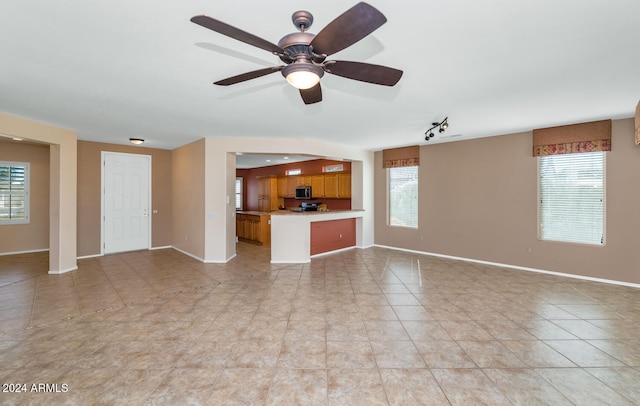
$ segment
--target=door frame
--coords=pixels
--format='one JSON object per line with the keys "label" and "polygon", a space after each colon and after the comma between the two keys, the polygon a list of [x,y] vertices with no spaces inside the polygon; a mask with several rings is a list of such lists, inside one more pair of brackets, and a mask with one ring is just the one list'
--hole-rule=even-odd
{"label": "door frame", "polygon": [[100,255],[104,257],[105,253],[105,196],[106,192],[105,181],[105,159],[106,155],[116,155],[142,157],[148,157],[148,204],[147,211],[149,219],[148,226],[148,244],[147,248],[149,251],[152,247],[152,196],[152,155],[116,152],[112,151],[101,151],[101,174],[100,199],[101,203],[100,226]]}

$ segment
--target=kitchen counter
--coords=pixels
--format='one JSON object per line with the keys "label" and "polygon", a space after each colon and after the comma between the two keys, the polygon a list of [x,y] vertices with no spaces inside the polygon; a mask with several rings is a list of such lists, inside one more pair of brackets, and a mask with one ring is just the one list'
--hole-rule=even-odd
{"label": "kitchen counter", "polygon": [[252,211],[236,211],[236,214],[243,214],[261,216],[269,216],[273,213],[271,212]]}
{"label": "kitchen counter", "polygon": [[[314,211],[295,212],[286,210],[271,212],[271,263],[308,263],[311,259],[311,227],[312,223],[337,220],[352,219],[356,222],[361,222],[365,210],[333,210],[324,212]],[[356,227],[356,241],[361,240],[361,236],[358,234],[361,227]]]}
{"label": "kitchen counter", "polygon": [[317,211],[293,211],[288,209],[286,210],[282,210],[274,211],[269,214],[274,215],[298,215],[313,216],[332,215],[336,215],[340,216],[346,214],[350,217],[355,213],[364,212],[364,210],[339,210]]}

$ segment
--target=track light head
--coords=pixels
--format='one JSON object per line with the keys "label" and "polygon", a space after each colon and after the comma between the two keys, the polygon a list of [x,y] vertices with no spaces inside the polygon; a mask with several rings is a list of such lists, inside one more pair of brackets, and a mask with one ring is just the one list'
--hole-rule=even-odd
{"label": "track light head", "polygon": [[432,122],[432,127],[428,129],[425,133],[425,141],[427,141],[435,136],[433,132],[434,129],[438,128],[438,133],[443,133],[448,127],[448,117],[445,118],[445,119],[440,122]]}

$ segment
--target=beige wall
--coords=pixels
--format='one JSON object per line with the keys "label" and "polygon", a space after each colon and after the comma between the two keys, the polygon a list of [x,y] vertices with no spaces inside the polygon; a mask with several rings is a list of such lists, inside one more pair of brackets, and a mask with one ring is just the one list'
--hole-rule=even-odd
{"label": "beige wall", "polygon": [[[205,148],[205,140],[202,139],[193,143],[174,149],[171,153],[172,168],[171,181],[173,186],[172,197],[172,225],[171,229],[172,245],[178,249],[204,261],[205,255]],[[224,229],[219,232],[224,233]]]}
{"label": "beige wall", "polygon": [[152,214],[152,226],[151,247],[158,247],[171,246],[172,189],[171,174],[172,168],[171,151],[158,149],[83,141],[78,141],[78,198],[77,202],[78,220],[78,257],[101,254],[100,244],[101,238],[101,193],[100,195],[102,151],[135,154],[150,155],[152,168],[152,210],[157,210],[158,214]]}
{"label": "beige wall", "polygon": [[18,137],[28,141],[41,142],[49,145],[49,244],[49,273],[56,274],[62,273],[77,269],[76,253],[77,247],[76,223],[77,219],[76,208],[77,182],[77,136],[74,131],[6,114],[0,112],[0,134],[11,137]]}
{"label": "beige wall", "polygon": [[0,254],[23,252],[24,251],[49,250],[49,145],[24,142],[5,141],[0,138],[0,161],[28,162],[30,166],[30,224],[16,224],[0,226]]}
{"label": "beige wall", "polygon": [[597,246],[541,241],[537,240],[537,159],[532,156],[532,136],[530,132],[472,140],[422,146],[419,176],[419,227],[415,230],[387,226],[386,172],[382,167],[382,152],[375,154],[375,244],[564,273],[640,284],[640,252],[637,248],[640,236],[640,183],[637,179],[640,169],[640,148],[633,144],[633,119],[613,120],[612,152],[607,153],[606,180],[607,200],[606,223],[606,246]]}

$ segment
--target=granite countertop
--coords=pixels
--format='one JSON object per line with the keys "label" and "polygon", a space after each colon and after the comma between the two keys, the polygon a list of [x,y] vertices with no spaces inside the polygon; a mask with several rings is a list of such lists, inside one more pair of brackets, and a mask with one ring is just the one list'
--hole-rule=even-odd
{"label": "granite countertop", "polygon": [[279,210],[270,212],[254,211],[236,211],[236,214],[242,214],[260,216],[283,215],[311,215],[334,214],[338,213],[359,212],[364,212],[364,210],[339,210],[317,211],[293,211],[289,209]]}
{"label": "granite countertop", "polygon": [[253,211],[236,211],[236,214],[242,214],[260,216],[269,216],[273,213],[269,212]]}
{"label": "granite countertop", "polygon": [[271,212],[272,215],[321,215],[326,214],[345,213],[354,212],[354,213],[358,212],[362,212],[365,210],[339,210],[317,211],[293,211],[286,209],[288,210],[282,210]]}

